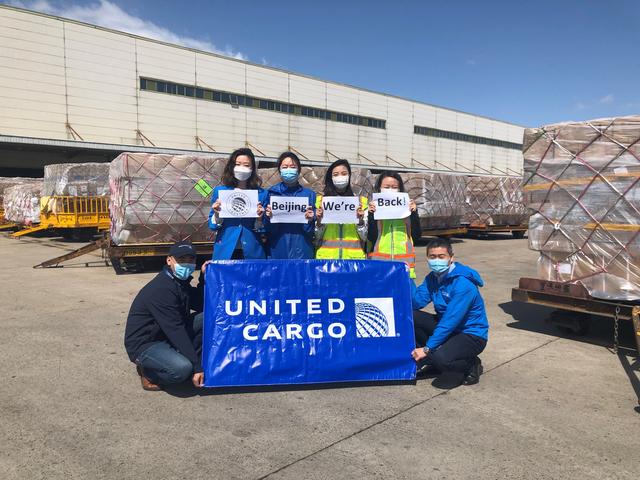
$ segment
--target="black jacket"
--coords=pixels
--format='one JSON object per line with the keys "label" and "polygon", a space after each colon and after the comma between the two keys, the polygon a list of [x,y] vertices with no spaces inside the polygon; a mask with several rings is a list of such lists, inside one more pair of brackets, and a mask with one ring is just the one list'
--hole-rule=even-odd
{"label": "black jacket", "polygon": [[124,344],[130,360],[134,362],[143,351],[153,343],[165,341],[192,362],[194,366],[194,372],[201,372],[201,332],[194,334],[191,327],[191,310],[198,312],[203,311],[204,293],[204,279],[202,274],[197,287],[192,287],[189,280],[182,281],[173,276],[169,267],[165,266],[164,270],[144,286],[135,298],[129,312],[125,332]]}

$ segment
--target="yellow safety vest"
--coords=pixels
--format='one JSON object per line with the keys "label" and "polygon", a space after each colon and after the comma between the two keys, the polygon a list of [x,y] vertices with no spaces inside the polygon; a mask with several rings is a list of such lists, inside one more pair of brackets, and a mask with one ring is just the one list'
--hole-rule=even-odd
{"label": "yellow safety vest", "polygon": [[[349,259],[362,260],[366,259],[361,240],[358,234],[356,224],[327,224],[322,237],[321,242],[316,254],[316,259]],[[362,207],[365,212],[368,206],[366,197],[359,197]],[[323,195],[318,195],[316,199],[316,208],[321,208]]]}
{"label": "yellow safety vest", "polygon": [[411,278],[416,278],[415,269],[416,256],[411,236],[411,228],[410,217],[404,219],[378,220],[378,237],[374,246],[373,250],[369,255],[369,259],[376,260],[388,260],[403,261],[409,265]]}

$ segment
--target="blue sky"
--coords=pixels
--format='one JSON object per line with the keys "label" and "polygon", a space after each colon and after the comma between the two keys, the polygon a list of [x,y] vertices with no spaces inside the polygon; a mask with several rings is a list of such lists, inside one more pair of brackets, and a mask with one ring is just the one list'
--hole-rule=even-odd
{"label": "blue sky", "polygon": [[477,0],[451,1],[347,1],[256,1],[84,0],[12,0],[1,2],[12,4],[218,52],[300,73],[529,126],[535,126],[562,121],[640,113],[640,0],[537,0],[533,2]]}

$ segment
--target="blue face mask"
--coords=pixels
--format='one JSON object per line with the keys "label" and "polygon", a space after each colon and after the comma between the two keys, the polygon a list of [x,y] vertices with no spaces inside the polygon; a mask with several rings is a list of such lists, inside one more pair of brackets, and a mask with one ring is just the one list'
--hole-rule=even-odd
{"label": "blue face mask", "polygon": [[280,171],[280,175],[282,179],[284,182],[289,184],[293,183],[297,180],[298,176],[298,172],[297,168],[282,168]]}
{"label": "blue face mask", "polygon": [[445,259],[429,259],[428,262],[429,267],[433,272],[437,273],[441,273],[446,272],[449,268],[449,260]]}
{"label": "blue face mask", "polygon": [[195,270],[195,264],[180,264],[176,263],[174,266],[174,273],[175,277],[181,280],[186,280],[191,277],[191,276]]}

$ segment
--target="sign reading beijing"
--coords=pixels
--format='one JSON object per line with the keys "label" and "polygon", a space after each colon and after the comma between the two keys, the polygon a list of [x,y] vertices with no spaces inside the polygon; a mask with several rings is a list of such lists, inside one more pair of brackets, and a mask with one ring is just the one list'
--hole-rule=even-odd
{"label": "sign reading beijing", "polygon": [[249,190],[235,189],[233,190],[219,190],[219,197],[221,205],[220,218],[253,218],[257,217],[258,199],[258,190]]}
{"label": "sign reading beijing", "polygon": [[415,345],[412,315],[411,291],[408,267],[402,262],[324,260],[217,261],[208,265],[206,272],[203,345],[203,363],[206,387],[243,386],[337,382],[410,380],[415,378],[416,366],[410,354]]}
{"label": "sign reading beijing", "polygon": [[300,223],[304,224],[308,222],[305,215],[309,202],[308,198],[304,197],[299,197],[277,196],[273,195],[270,200],[270,204],[272,214],[270,222],[275,223]]}

